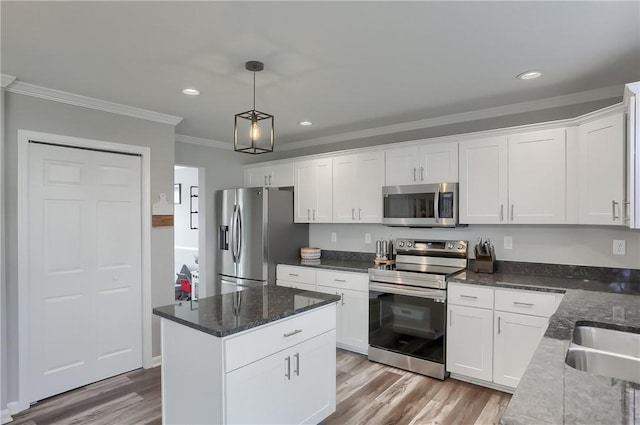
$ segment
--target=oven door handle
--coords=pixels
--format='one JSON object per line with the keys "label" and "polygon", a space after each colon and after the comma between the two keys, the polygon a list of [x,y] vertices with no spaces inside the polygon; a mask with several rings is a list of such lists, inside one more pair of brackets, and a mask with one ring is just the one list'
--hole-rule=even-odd
{"label": "oven door handle", "polygon": [[411,296],[429,299],[431,299],[435,301],[444,303],[446,300],[446,291],[439,290],[419,289],[412,289],[398,285],[377,283],[375,282],[369,282],[369,289],[380,292],[394,294]]}

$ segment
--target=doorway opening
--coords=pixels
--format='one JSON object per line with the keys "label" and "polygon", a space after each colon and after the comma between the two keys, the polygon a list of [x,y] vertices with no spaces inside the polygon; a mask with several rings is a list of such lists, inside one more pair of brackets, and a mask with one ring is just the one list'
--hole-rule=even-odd
{"label": "doorway opening", "polygon": [[204,294],[200,284],[201,259],[203,254],[201,240],[200,181],[199,168],[195,167],[176,165],[174,169],[174,268],[175,276],[174,291],[176,300],[196,300]]}

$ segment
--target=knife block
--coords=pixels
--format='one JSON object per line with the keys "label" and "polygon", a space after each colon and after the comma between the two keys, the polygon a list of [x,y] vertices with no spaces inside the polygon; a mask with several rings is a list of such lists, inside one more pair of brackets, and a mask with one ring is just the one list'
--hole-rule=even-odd
{"label": "knife block", "polygon": [[477,245],[475,251],[475,259],[473,267],[473,271],[477,273],[494,273],[496,269],[496,264],[495,251],[493,246],[490,247],[490,252],[488,256],[486,253],[480,253]]}

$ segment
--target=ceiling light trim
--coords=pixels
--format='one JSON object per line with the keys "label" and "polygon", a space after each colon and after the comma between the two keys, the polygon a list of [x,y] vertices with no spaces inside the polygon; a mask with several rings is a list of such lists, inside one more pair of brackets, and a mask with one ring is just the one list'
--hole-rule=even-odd
{"label": "ceiling light trim", "polygon": [[175,116],[126,105],[103,100],[54,89],[44,87],[20,81],[16,81],[4,90],[8,92],[30,96],[43,99],[96,110],[152,121],[175,126],[182,121],[182,117]]}
{"label": "ceiling light trim", "polygon": [[175,134],[175,141],[178,142],[198,145],[207,147],[211,147],[220,149],[229,150],[229,151],[233,150],[233,144],[221,141],[216,140],[197,137],[184,135],[180,134]]}
{"label": "ceiling light trim", "polygon": [[5,74],[0,74],[1,78],[1,88],[6,88],[16,80],[16,77],[11,75]]}
{"label": "ceiling light trim", "polygon": [[370,137],[423,129],[440,126],[522,113],[553,108],[618,97],[622,97],[624,85],[616,85],[592,90],[542,99],[483,109],[404,123],[344,133],[312,139],[307,139],[296,142],[281,144],[279,150],[283,151],[301,149],[314,146],[329,144]]}

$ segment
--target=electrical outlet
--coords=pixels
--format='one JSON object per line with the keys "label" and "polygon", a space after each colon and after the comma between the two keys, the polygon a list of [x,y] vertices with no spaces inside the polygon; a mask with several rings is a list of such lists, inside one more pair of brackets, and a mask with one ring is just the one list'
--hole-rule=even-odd
{"label": "electrical outlet", "polygon": [[365,233],[365,242],[366,244],[370,244],[371,242],[371,234],[369,233]]}
{"label": "electrical outlet", "polygon": [[331,242],[335,243],[336,241],[337,243],[337,233],[335,232],[331,232]]}
{"label": "electrical outlet", "polygon": [[626,241],[624,240],[614,240],[613,243],[613,254],[616,255],[625,255],[626,251]]}
{"label": "electrical outlet", "polygon": [[504,239],[504,249],[507,250],[511,250],[513,247],[513,241],[511,236],[505,236]]}

